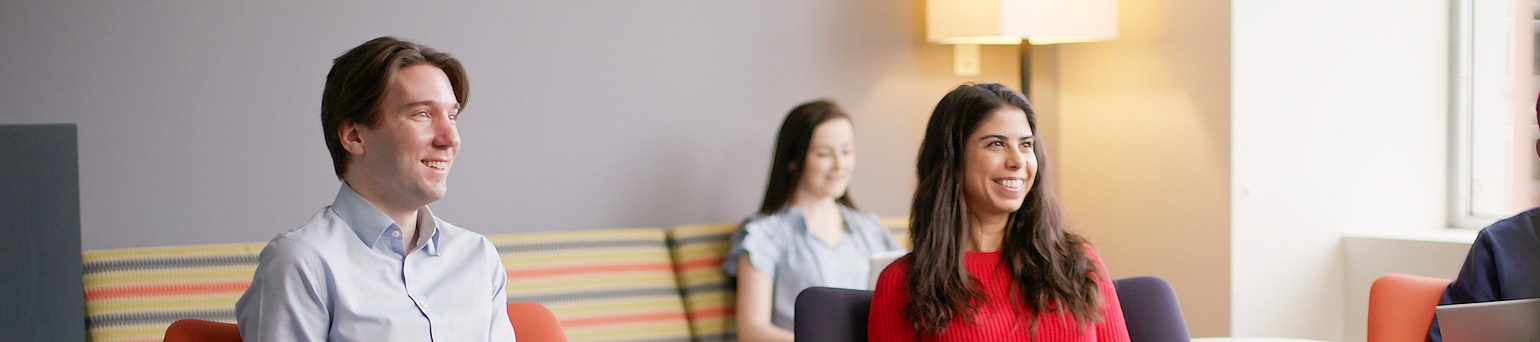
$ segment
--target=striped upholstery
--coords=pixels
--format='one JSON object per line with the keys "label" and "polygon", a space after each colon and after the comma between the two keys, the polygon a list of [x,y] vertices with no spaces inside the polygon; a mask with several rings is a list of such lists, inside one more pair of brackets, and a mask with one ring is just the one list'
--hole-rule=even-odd
{"label": "striped upholstery", "polygon": [[886,217],[880,218],[880,222],[889,229],[899,243],[907,250],[913,250],[912,242],[909,238],[910,233],[909,228],[909,217],[905,216],[903,217]]}
{"label": "striped upholstery", "polygon": [[[720,266],[730,247],[730,234],[740,226],[736,224],[705,224],[679,226],[669,232],[676,269],[690,321],[691,328],[698,341],[735,341],[735,296],[736,286],[722,270]],[[910,248],[907,217],[890,217],[881,219],[882,224],[889,228],[901,245]]]}
{"label": "striped upholstery", "polygon": [[509,278],[507,290],[509,302],[538,302],[549,308],[561,323],[569,339],[576,341],[686,341],[690,340],[690,330],[681,301],[663,229],[659,228],[627,228],[617,229],[488,235],[502,256]]}
{"label": "striped upholstery", "polygon": [[249,285],[257,264],[258,256],[265,243],[246,243],[242,244],[200,245],[83,251],[84,283],[88,332],[92,341],[101,342],[130,341],[160,341],[169,325],[179,319],[194,318],[234,323],[234,304]]}
{"label": "striped upholstery", "polygon": [[[733,287],[719,266],[729,247],[727,239],[737,224],[680,226],[666,233],[660,228],[637,228],[488,235],[502,256],[509,275],[508,302],[538,302],[552,309],[573,341],[663,340],[684,341],[696,336],[699,341],[735,340]],[[89,336],[96,342],[137,341],[161,341],[167,327],[177,319],[192,318],[234,323],[234,304],[249,285],[265,242],[257,243],[179,246],[83,251],[85,297]],[[907,218],[886,218],[882,220],[907,247]]]}
{"label": "striped upholstery", "polygon": [[729,235],[737,228],[737,224],[680,225],[669,232],[669,238],[672,245],[674,265],[689,316],[691,329],[697,341],[735,341],[735,287],[720,266],[730,247]]}

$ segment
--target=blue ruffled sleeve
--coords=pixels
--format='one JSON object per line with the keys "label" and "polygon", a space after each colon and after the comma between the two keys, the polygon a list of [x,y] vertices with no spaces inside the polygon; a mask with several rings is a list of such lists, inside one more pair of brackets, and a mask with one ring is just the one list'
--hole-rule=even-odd
{"label": "blue ruffled sleeve", "polygon": [[775,274],[777,261],[781,259],[787,248],[788,233],[789,229],[777,215],[770,216],[757,216],[749,219],[737,230],[730,236],[731,248],[724,260],[722,266],[724,272],[733,277],[738,277],[738,260],[746,254],[750,258],[749,263],[757,270],[773,278]]}

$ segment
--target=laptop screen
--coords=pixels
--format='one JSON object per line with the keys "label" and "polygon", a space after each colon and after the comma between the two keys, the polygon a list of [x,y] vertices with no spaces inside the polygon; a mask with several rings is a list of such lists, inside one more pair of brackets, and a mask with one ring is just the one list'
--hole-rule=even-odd
{"label": "laptop screen", "polygon": [[1476,303],[1441,305],[1435,308],[1443,340],[1452,342],[1473,341],[1540,341],[1540,299],[1521,299]]}

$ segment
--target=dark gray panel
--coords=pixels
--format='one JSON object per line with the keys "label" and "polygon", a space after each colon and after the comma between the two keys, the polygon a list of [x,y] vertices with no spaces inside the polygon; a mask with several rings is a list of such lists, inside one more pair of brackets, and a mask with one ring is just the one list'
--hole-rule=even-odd
{"label": "dark gray panel", "polygon": [[78,168],[76,126],[68,125],[0,125],[0,261],[0,301],[7,308],[0,311],[0,341],[85,341],[85,327],[81,253]]}

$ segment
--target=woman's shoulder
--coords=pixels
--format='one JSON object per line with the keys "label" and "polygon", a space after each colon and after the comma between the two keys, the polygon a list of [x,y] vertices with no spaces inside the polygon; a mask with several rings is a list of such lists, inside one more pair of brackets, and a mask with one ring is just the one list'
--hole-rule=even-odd
{"label": "woman's shoulder", "polygon": [[1078,246],[1084,255],[1097,263],[1101,263],[1101,259],[1095,247],[1089,242],[1081,242]]}
{"label": "woman's shoulder", "polygon": [[905,255],[896,259],[885,267],[880,273],[878,277],[878,284],[877,289],[878,291],[899,289],[907,285],[906,280],[912,255]]}
{"label": "woman's shoulder", "polygon": [[795,214],[788,209],[783,209],[770,213],[756,213],[746,218],[742,221],[741,228],[744,230],[754,231],[770,229],[780,230],[780,228],[791,225]]}
{"label": "woman's shoulder", "polygon": [[[766,244],[772,248],[778,249],[791,241],[795,241],[796,229],[792,229],[795,224],[793,213],[785,209],[770,214],[758,213],[744,219],[740,227],[733,232],[731,240],[736,244]],[[752,243],[748,240],[760,241]]]}

